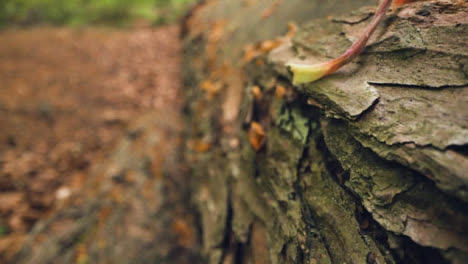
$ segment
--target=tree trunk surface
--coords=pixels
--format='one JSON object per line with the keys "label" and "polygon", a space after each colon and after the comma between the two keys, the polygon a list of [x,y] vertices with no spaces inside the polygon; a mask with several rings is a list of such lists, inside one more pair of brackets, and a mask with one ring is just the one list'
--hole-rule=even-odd
{"label": "tree trunk surface", "polygon": [[[468,47],[468,5],[463,1],[430,1],[411,4],[390,11],[360,57],[336,73],[316,82],[293,87],[292,77],[285,64],[290,61],[320,62],[338,57],[357,39],[370,21],[376,6],[374,1],[241,1],[219,0],[209,1],[195,9],[185,23],[184,48],[184,64],[188,147],[186,156],[191,169],[192,200],[198,213],[203,253],[209,263],[468,263]],[[301,28],[296,32],[286,33],[288,22],[295,22]]]}
{"label": "tree trunk surface", "polygon": [[[89,194],[36,226],[27,243],[16,257],[17,263],[296,263],[422,263],[468,263],[468,49],[468,6],[465,1],[445,0],[414,3],[390,11],[360,56],[337,72],[314,83],[293,87],[291,74],[284,64],[291,61],[318,62],[338,57],[357,39],[367,26],[376,8],[376,0],[331,1],[311,0],[208,0],[196,6],[183,22],[184,59],[183,65],[185,106],[182,121],[175,120],[164,113],[151,113],[138,119],[115,151],[95,173],[100,176],[87,189]],[[290,21],[300,27],[288,26]]]}

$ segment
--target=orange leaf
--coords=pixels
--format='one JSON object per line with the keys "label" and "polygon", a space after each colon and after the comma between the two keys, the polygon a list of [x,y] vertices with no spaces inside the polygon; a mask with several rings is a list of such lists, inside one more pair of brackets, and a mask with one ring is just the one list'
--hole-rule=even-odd
{"label": "orange leaf", "polygon": [[284,97],[286,93],[286,89],[285,87],[281,85],[277,85],[276,88],[275,92],[275,96],[279,99],[283,98]]}
{"label": "orange leaf", "polygon": [[256,101],[260,101],[261,100],[263,96],[261,88],[258,86],[253,86],[252,89],[252,93],[254,97],[254,98]]}
{"label": "orange leaf", "polygon": [[252,60],[255,57],[259,55],[259,54],[255,46],[251,44],[249,44],[244,47],[244,55],[243,60],[244,62],[248,62]]}
{"label": "orange leaf", "polygon": [[209,98],[213,98],[219,91],[221,89],[221,85],[219,83],[215,83],[211,81],[206,80],[201,83],[201,88],[206,92],[209,97]]}
{"label": "orange leaf", "polygon": [[263,41],[260,45],[260,49],[263,53],[267,53],[276,48],[282,44],[282,41],[280,40],[265,40],[267,41]]}
{"label": "orange leaf", "polygon": [[256,151],[260,150],[263,145],[265,137],[265,132],[263,128],[260,124],[256,122],[252,122],[250,125],[250,129],[248,134],[249,140],[252,146]]}
{"label": "orange leaf", "polygon": [[194,148],[196,152],[202,153],[200,152],[206,152],[210,150],[211,146],[211,145],[201,140],[198,140],[195,144]]}
{"label": "orange leaf", "polygon": [[276,0],[271,6],[262,12],[261,17],[263,19],[265,19],[273,15],[274,13],[278,8],[281,3],[281,0]]}
{"label": "orange leaf", "polygon": [[286,35],[285,36],[286,39],[292,39],[295,35],[297,31],[297,27],[298,28],[296,24],[291,22],[289,23],[288,24],[288,31]]}
{"label": "orange leaf", "polygon": [[172,227],[173,232],[177,234],[178,238],[178,244],[183,247],[189,247],[193,242],[193,232],[189,225],[183,220],[183,219],[179,218],[173,222]]}

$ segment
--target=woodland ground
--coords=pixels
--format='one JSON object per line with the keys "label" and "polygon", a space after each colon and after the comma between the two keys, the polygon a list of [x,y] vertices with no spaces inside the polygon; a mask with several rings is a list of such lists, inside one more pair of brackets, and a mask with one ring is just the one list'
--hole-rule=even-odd
{"label": "woodland ground", "polygon": [[102,160],[124,134],[130,122],[148,111],[162,111],[177,118],[176,112],[181,103],[178,99],[180,50],[178,37],[179,31],[175,25],[158,28],[135,28],[123,30],[103,28],[62,29],[52,28],[38,28],[19,30],[5,30],[0,32],[0,225],[0,262],[4,263],[21,245],[23,240],[34,224],[65,204],[67,199],[74,199],[88,180],[92,168]]}

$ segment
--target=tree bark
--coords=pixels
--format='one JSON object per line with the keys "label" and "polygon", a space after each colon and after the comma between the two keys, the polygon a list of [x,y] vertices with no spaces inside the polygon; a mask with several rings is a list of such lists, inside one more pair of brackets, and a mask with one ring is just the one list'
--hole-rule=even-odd
{"label": "tree bark", "polygon": [[[294,87],[290,73],[284,65],[290,61],[324,61],[338,56],[358,38],[373,14],[375,1],[241,1],[220,0],[208,1],[197,7],[185,21],[184,77],[187,105],[185,111],[188,123],[186,156],[191,170],[191,198],[197,212],[203,254],[209,263],[468,263],[468,257],[468,78],[468,6],[462,1],[432,1],[410,4],[398,10],[391,10],[362,54],[353,62],[334,74],[316,82]],[[290,20],[301,26],[298,33],[285,35]]]}
{"label": "tree bark", "polygon": [[[254,1],[210,0],[199,5],[184,19],[184,122],[166,113],[150,113],[136,121],[114,151],[94,173],[86,190],[36,226],[23,248],[16,256],[15,263],[252,263],[468,263],[468,65],[468,6],[462,1],[429,1],[411,4],[390,12],[359,57],[336,73],[316,82],[294,87],[292,77],[285,64],[291,61],[324,61],[338,56],[356,40],[366,27],[375,9],[375,0],[331,1],[312,0]],[[296,33],[291,26],[288,34],[288,22],[294,22],[301,27]],[[181,145],[180,126],[185,127]]]}

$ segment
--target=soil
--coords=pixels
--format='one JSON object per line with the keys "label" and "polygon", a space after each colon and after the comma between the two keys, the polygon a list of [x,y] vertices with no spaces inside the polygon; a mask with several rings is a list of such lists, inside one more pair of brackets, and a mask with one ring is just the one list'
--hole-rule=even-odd
{"label": "soil", "polygon": [[124,134],[131,121],[150,111],[164,112],[175,116],[182,102],[178,99],[179,81],[180,45],[178,37],[179,30],[175,25],[158,28],[135,28],[124,30],[101,28],[66,29],[62,28],[37,28],[22,30],[0,31],[0,263],[5,263],[14,250],[21,247],[22,242],[35,223],[51,214],[61,203],[80,191],[89,178],[91,168],[106,156]]}

